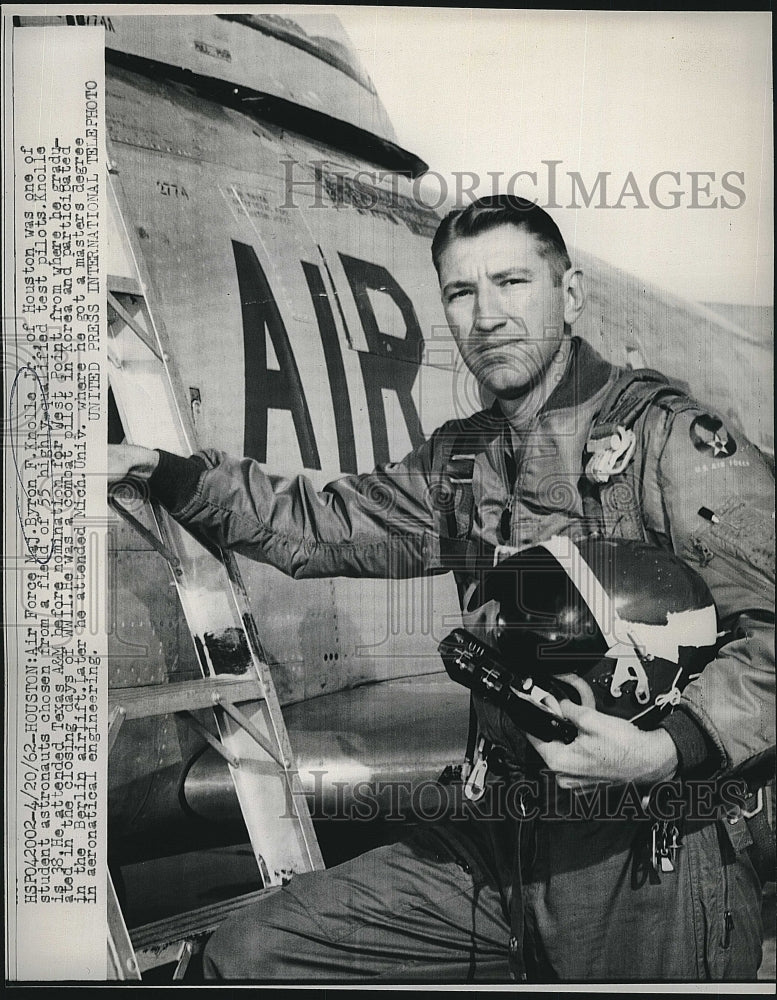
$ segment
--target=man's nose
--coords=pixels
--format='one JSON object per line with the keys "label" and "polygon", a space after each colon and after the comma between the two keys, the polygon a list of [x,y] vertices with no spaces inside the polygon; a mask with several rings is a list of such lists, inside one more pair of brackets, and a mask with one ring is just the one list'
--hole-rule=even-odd
{"label": "man's nose", "polygon": [[505,324],[505,316],[495,289],[488,284],[478,288],[475,305],[474,325],[476,330],[483,333],[493,332]]}

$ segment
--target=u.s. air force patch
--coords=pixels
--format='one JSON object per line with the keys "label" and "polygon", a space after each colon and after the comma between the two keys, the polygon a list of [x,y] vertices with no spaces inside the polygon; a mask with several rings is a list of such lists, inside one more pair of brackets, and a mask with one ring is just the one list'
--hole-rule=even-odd
{"label": "u.s. air force patch", "polygon": [[709,414],[702,414],[694,419],[689,430],[691,440],[696,450],[716,458],[724,458],[732,456],[737,451],[737,445],[735,439],[726,429],[720,419]]}

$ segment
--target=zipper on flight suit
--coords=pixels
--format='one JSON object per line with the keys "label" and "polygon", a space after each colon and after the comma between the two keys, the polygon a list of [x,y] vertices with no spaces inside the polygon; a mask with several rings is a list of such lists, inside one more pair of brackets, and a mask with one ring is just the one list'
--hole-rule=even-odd
{"label": "zipper on flight suit", "polygon": [[518,475],[518,462],[516,457],[515,434],[508,425],[503,436],[499,457],[500,470],[507,488],[507,504],[502,513],[499,524],[500,543],[508,546],[512,545],[513,523],[513,518]]}
{"label": "zipper on flight suit", "polygon": [[730,947],[734,923],[733,914],[729,907],[729,871],[730,853],[735,850],[728,832],[724,827],[725,820],[721,820],[716,823],[719,846],[722,872],[723,892],[723,924],[721,936],[721,949],[726,950]]}

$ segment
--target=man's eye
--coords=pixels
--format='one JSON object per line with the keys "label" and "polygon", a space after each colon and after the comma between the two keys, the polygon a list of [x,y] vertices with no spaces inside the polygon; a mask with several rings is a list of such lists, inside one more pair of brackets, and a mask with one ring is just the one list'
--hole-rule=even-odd
{"label": "man's eye", "polygon": [[448,302],[452,301],[455,299],[460,298],[471,293],[469,289],[459,289],[448,294]]}
{"label": "man's eye", "polygon": [[528,280],[523,278],[507,278],[502,283],[503,286],[523,285],[528,283]]}

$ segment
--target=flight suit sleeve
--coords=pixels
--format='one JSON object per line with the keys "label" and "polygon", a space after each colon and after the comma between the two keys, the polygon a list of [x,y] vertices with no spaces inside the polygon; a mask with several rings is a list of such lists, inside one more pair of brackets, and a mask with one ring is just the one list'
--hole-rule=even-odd
{"label": "flight suit sleeve", "polygon": [[684,691],[676,713],[685,713],[686,719],[670,717],[664,725],[672,736],[684,734],[675,742],[693,751],[693,728],[677,724],[693,720],[701,731],[709,753],[704,768],[710,776],[749,769],[774,750],[775,677],[774,660],[774,476],[758,449],[715,416],[693,407],[676,414],[662,413],[649,436],[643,480],[643,505],[647,526],[699,572],[709,587],[718,610],[719,628],[725,633],[716,658]]}
{"label": "flight suit sleeve", "polygon": [[383,465],[367,475],[341,477],[318,491],[306,476],[289,478],[267,474],[256,461],[247,458],[237,459],[215,450],[206,450],[186,459],[161,451],[159,464],[150,481],[151,494],[186,528],[210,542],[272,565],[294,578],[334,576],[373,577],[409,577],[440,571],[431,473],[435,436],[399,462]]}

